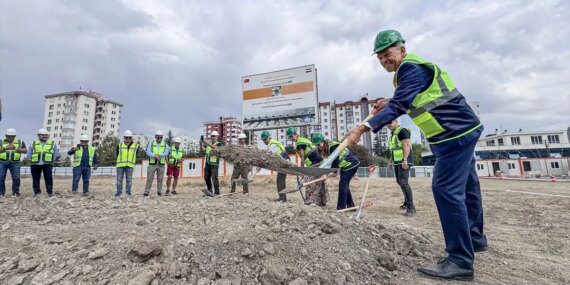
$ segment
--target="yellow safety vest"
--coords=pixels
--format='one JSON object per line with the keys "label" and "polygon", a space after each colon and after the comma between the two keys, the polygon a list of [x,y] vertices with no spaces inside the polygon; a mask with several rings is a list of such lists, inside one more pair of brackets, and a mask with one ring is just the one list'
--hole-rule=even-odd
{"label": "yellow safety vest", "polygon": [[[81,161],[84,147],[80,146],[78,150],[74,152],[74,157],[72,165],[73,167],[77,167],[81,165]],[[88,146],[89,160],[89,165],[90,167],[93,166],[93,161],[96,148],[92,146]]]}
{"label": "yellow safety vest", "polygon": [[37,140],[33,142],[32,149],[31,164],[33,165],[37,164],[41,161],[42,161],[47,164],[51,164],[53,163],[54,155],[54,142],[50,140],[46,141],[42,146],[42,142],[39,140]]}
{"label": "yellow safety vest", "polygon": [[315,149],[315,147],[310,140],[304,137],[298,137],[296,142],[295,145],[295,149],[299,146],[305,145],[306,147],[304,150],[304,166],[307,167],[311,166],[312,165],[312,161],[308,158],[308,154]]}
{"label": "yellow safety vest", "polygon": [[119,168],[123,167],[134,168],[135,166],[137,157],[136,156],[137,150],[139,149],[139,145],[135,143],[131,143],[130,145],[127,145],[123,142],[119,144],[118,149],[118,153],[116,163],[116,167],[120,167]]}
{"label": "yellow safety vest", "polygon": [[401,164],[404,158],[403,145],[402,141],[399,140],[398,135],[400,131],[404,129],[408,130],[411,135],[411,130],[407,128],[401,127],[403,126],[398,126],[392,133],[389,142],[389,148],[391,152],[392,160],[392,162],[396,165]]}
{"label": "yellow safety vest", "polygon": [[7,140],[5,138],[2,142],[2,147],[4,151],[0,153],[0,161],[7,162],[19,162],[20,160],[21,154],[15,151],[20,147],[21,143],[22,144],[21,140],[14,138],[13,142],[11,143],[15,146],[15,150],[5,150],[5,149],[9,144]]}
{"label": "yellow safety vest", "polygon": [[181,164],[181,160],[183,156],[183,151],[181,147],[176,148],[178,147],[173,146],[170,150],[169,160],[169,164],[172,165],[176,166],[176,168],[180,168],[182,163]]}
{"label": "yellow safety vest", "polygon": [[[206,148],[206,164],[213,165],[218,165],[219,163],[219,157],[212,154],[211,153],[213,149],[212,147],[208,146]],[[218,141],[213,144],[215,146],[221,146],[221,143]]]}
{"label": "yellow safety vest", "polygon": [[[166,148],[166,144],[163,139],[163,142],[162,140],[159,146],[155,140],[153,140],[151,144],[152,153],[155,155],[160,155],[165,152]],[[159,162],[158,160],[159,165],[164,165],[166,162],[166,158],[161,156]],[[155,157],[150,157],[149,162],[150,165],[154,165],[158,162],[153,158]]]}

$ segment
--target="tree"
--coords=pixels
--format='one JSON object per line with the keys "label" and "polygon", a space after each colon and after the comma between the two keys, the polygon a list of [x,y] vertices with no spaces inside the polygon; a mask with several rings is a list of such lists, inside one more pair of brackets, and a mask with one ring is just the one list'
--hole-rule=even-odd
{"label": "tree", "polygon": [[413,143],[412,146],[413,158],[413,162],[415,166],[421,165],[421,154],[425,149],[424,145],[421,143]]}
{"label": "tree", "polygon": [[166,137],[164,138],[166,145],[170,146],[174,137],[172,130],[168,130]]}
{"label": "tree", "polygon": [[379,137],[376,135],[374,135],[373,153],[377,156],[381,156],[383,149],[383,148],[379,140]]}
{"label": "tree", "polygon": [[117,154],[116,153],[117,147],[120,142],[118,138],[112,135],[107,135],[103,140],[102,144],[98,149],[99,166],[114,166],[116,162],[116,158]]}
{"label": "tree", "polygon": [[136,164],[141,164],[143,159],[148,159],[148,157],[146,153],[146,146],[140,145],[137,153]]}

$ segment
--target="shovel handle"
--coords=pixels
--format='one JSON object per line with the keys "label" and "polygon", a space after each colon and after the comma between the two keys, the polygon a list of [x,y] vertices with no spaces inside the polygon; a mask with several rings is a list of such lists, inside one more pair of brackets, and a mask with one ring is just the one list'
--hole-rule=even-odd
{"label": "shovel handle", "polygon": [[[322,163],[319,167],[320,168],[330,168],[330,165],[331,167],[333,161],[339,156],[342,151],[348,147],[348,140],[344,139],[341,143],[329,157],[324,161]],[[364,123],[371,119],[376,114],[372,113],[371,113],[361,122]]]}

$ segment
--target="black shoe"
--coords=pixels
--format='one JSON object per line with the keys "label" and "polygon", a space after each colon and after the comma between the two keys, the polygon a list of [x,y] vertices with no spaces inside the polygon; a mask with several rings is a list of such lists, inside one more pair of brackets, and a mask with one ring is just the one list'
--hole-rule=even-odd
{"label": "black shoe", "polygon": [[409,207],[404,214],[404,215],[408,217],[412,217],[415,216],[416,212],[415,208],[413,207]]}
{"label": "black shoe", "polygon": [[78,191],[72,191],[71,193],[75,195],[79,194],[78,193]]}
{"label": "black shoe", "polygon": [[20,198],[21,197],[19,193],[15,193],[17,194],[13,194],[12,197],[13,198]]}
{"label": "black shoe", "polygon": [[48,196],[48,198],[50,198],[54,197],[54,194],[53,193],[49,193]]}
{"label": "black shoe", "polygon": [[418,271],[430,277],[445,279],[449,279],[469,281],[474,279],[474,271],[469,269],[465,269],[460,267],[447,259],[445,259],[432,266],[418,268]]}
{"label": "black shoe", "polygon": [[407,208],[407,204],[405,202],[399,207],[402,209],[406,209]]}
{"label": "black shoe", "polygon": [[84,197],[90,197],[90,193],[89,192],[85,192],[81,195]]}
{"label": "black shoe", "polygon": [[202,189],[202,192],[207,196],[212,197],[216,196],[208,189]]}
{"label": "black shoe", "polygon": [[158,196],[162,196],[163,194],[161,192],[157,192],[157,194]]}
{"label": "black shoe", "polygon": [[488,246],[482,246],[484,247],[474,248],[474,252],[479,253],[485,252],[488,251]]}
{"label": "black shoe", "polygon": [[173,195],[177,195],[177,193],[174,189],[171,193]]}
{"label": "black shoe", "polygon": [[170,190],[168,190],[165,192],[165,196],[170,196]]}
{"label": "black shoe", "polygon": [[143,194],[144,197],[148,197],[150,195],[146,193]]}
{"label": "black shoe", "polygon": [[39,197],[41,193],[34,193],[33,196],[33,198],[35,198]]}

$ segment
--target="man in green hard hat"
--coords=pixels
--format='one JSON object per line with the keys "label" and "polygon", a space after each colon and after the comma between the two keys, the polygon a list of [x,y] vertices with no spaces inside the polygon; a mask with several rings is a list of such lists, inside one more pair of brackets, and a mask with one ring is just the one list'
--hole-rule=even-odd
{"label": "man in green hard hat", "polygon": [[[281,157],[286,160],[289,160],[289,156],[282,143],[277,140],[273,139],[268,131],[263,131],[261,134],[261,138],[264,143],[268,148],[269,151]],[[277,190],[278,192],[286,188],[286,173],[278,173],[276,181],[277,185]],[[286,194],[279,194],[277,201],[286,202],[287,200]]]}
{"label": "man in green hard hat", "polygon": [[302,166],[309,167],[317,163],[322,161],[322,158],[316,148],[313,144],[310,139],[300,136],[298,132],[297,128],[291,127],[287,129],[286,136],[291,139],[294,144],[295,149],[300,158],[301,162],[302,162]]}
{"label": "man in green hard hat", "polygon": [[483,209],[478,178],[475,168],[474,149],[483,129],[481,122],[467,103],[465,98],[456,87],[448,73],[437,65],[411,53],[407,53],[404,39],[397,30],[385,30],[377,33],[373,50],[381,64],[388,72],[395,72],[393,81],[395,89],[394,95],[387,103],[375,106],[376,115],[372,119],[350,131],[345,137],[350,145],[357,144],[362,134],[371,130],[377,132],[383,127],[404,114],[408,114],[425,136],[436,159],[432,184],[432,190],[442,226],[448,257],[434,265],[418,268],[421,273],[434,277],[446,279],[472,280],[474,276],[473,265],[475,252],[487,251],[487,240],[483,230]]}

